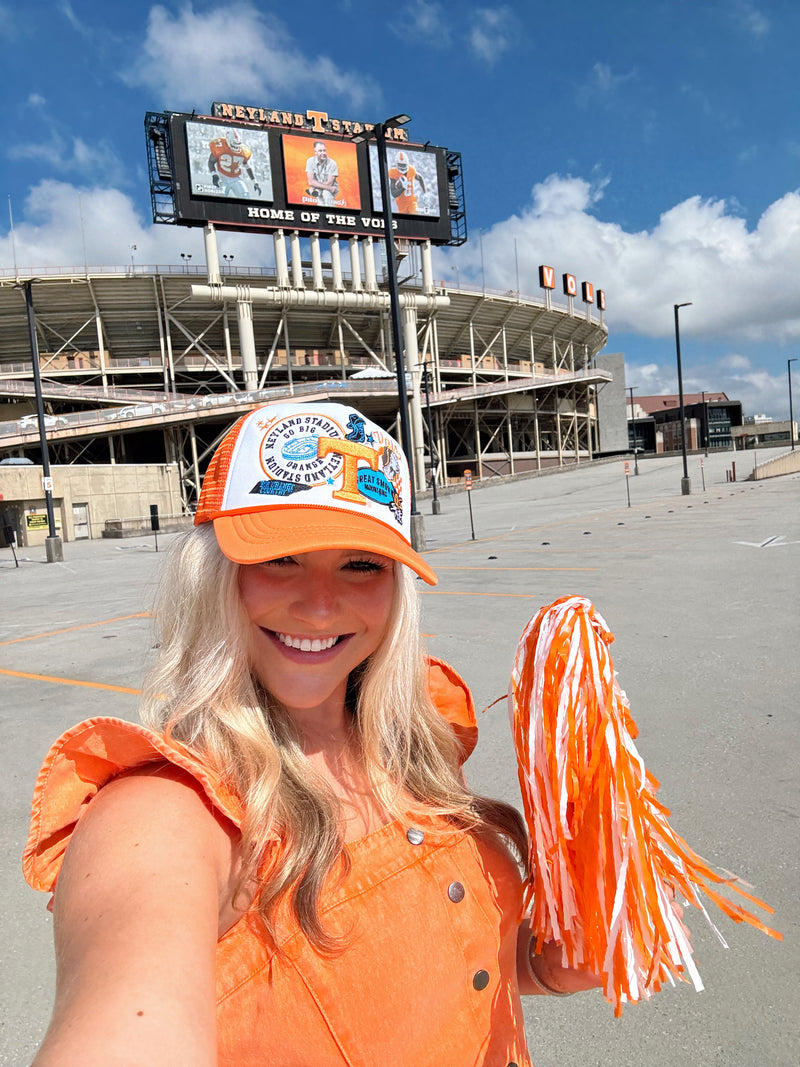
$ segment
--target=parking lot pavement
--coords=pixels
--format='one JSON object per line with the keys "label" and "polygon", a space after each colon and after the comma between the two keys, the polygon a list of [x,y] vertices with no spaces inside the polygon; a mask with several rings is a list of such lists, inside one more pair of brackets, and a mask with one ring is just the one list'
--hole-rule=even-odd
{"label": "parking lot pavement", "polygon": [[[474,541],[465,494],[442,496],[442,515],[425,517],[429,560],[439,573],[439,586],[423,590],[423,629],[432,652],[450,661],[471,684],[479,710],[505,693],[518,636],[537,608],[569,592],[589,596],[617,636],[611,653],[640,731],[637,744],[650,769],[662,783],[661,797],[672,810],[671,824],[710,862],[736,872],[777,910],[771,922],[787,936],[781,944],[714,914],[731,948],[723,950],[698,912],[689,916],[705,992],[666,988],[648,1004],[628,1006],[619,1021],[598,993],[562,1000],[529,997],[525,1007],[532,1058],[538,1067],[675,1066],[786,1067],[797,1062],[800,1042],[796,1008],[798,901],[798,593],[800,584],[800,475],[756,483],[725,481],[731,455],[705,459],[703,493],[697,457],[691,457],[692,495],[680,496],[680,460],[641,460],[639,477],[630,477],[631,508],[620,462],[473,490]],[[65,544],[63,564],[45,565],[43,550],[26,550],[30,561],[15,569],[8,549],[0,553],[2,715],[9,768],[2,782],[4,944],[1,1064],[28,1064],[45,1026],[52,994],[51,928],[44,898],[26,888],[18,871],[34,776],[49,743],[66,727],[92,714],[136,718],[137,690],[151,653],[152,633],[148,610],[164,553],[154,551],[152,538]],[[505,702],[480,715],[481,742],[466,768],[472,785],[487,794],[518,801]]]}

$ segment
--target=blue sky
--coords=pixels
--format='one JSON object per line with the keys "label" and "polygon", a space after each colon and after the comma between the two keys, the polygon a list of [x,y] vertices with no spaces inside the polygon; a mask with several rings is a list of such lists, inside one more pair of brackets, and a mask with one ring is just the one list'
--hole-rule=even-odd
{"label": "blue sky", "polygon": [[[0,0],[0,36],[4,42],[5,134],[0,151],[2,190],[11,200],[18,267],[126,264],[134,243],[138,263],[180,263],[181,250],[203,258],[200,234],[151,223],[142,120],[147,110],[209,110],[212,99],[296,110],[311,108],[371,122],[402,111],[412,114],[411,138],[457,149],[463,154],[470,242],[436,254],[437,276],[512,290],[537,294],[539,263],[590,281],[607,292],[608,351],[625,351],[630,383],[642,393],[676,391],[672,304],[693,301],[680,315],[685,390],[724,390],[744,403],[746,412],[788,417],[787,359],[800,353],[800,142],[797,43],[800,38],[800,5],[794,0],[695,0],[547,3],[530,0],[499,4],[444,0],[303,0],[302,4],[175,2],[31,0],[25,6]],[[271,262],[271,242],[265,238],[220,234],[220,243],[241,265]],[[0,267],[14,266],[7,211],[0,213]]]}

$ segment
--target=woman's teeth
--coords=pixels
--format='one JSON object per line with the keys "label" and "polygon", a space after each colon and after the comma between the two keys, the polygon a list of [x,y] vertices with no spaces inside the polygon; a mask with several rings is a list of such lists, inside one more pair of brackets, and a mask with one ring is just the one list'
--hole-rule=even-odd
{"label": "woman's teeth", "polygon": [[339,636],[312,639],[295,637],[291,635],[277,632],[276,635],[279,641],[289,647],[306,652],[319,652],[328,649],[338,642]]}

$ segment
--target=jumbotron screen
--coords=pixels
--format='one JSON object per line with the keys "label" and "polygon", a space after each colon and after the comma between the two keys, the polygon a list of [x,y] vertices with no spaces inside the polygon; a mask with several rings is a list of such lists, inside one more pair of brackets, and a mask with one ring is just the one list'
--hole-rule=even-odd
{"label": "jumbotron screen", "polygon": [[[349,137],[269,125],[174,113],[147,115],[146,130],[157,149],[151,149],[151,192],[164,194],[167,182],[173,206],[171,213],[160,212],[157,220],[192,226],[212,222],[220,228],[259,232],[283,229],[313,232],[381,236],[384,225],[376,142],[354,143]],[[463,225],[463,206],[454,195],[454,168],[460,185],[460,156],[437,146],[387,142],[387,161],[395,237],[460,244],[458,229]],[[158,154],[158,138],[163,137],[162,154]]]}

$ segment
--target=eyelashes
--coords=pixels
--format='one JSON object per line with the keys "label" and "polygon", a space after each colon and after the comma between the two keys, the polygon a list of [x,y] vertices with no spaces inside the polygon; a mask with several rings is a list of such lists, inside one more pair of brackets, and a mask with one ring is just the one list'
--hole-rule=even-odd
{"label": "eyelashes", "polygon": [[[367,574],[384,572],[392,567],[392,560],[382,557],[365,556],[343,561],[342,569],[355,573]],[[265,561],[258,566],[279,569],[295,567],[299,564],[294,556],[284,556]]]}

